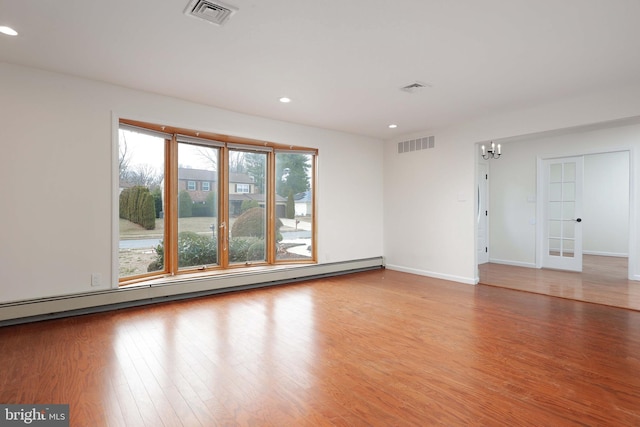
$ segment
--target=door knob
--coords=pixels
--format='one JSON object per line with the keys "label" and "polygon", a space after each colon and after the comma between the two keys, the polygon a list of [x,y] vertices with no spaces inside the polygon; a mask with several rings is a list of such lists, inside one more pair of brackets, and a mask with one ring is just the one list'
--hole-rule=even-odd
{"label": "door knob", "polygon": [[579,223],[583,221],[582,220],[581,218],[578,218],[574,220]]}

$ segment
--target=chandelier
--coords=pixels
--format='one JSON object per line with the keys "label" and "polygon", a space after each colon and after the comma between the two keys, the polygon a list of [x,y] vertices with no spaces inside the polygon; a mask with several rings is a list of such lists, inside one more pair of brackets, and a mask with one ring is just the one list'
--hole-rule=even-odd
{"label": "chandelier", "polygon": [[483,159],[487,160],[491,158],[496,159],[500,158],[501,154],[501,145],[499,144],[496,145],[494,142],[491,142],[491,146],[488,150],[484,145],[481,146],[481,150]]}

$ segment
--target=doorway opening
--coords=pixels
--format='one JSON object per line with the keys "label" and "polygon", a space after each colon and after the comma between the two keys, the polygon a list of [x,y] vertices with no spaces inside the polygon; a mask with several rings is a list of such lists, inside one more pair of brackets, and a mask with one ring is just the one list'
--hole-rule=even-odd
{"label": "doorway opening", "polygon": [[[486,197],[479,191],[476,209],[481,210],[483,202],[488,208],[487,234],[488,262],[484,263],[480,251],[482,232],[477,222],[477,279],[480,284],[491,284],[570,298],[581,299],[583,294],[599,303],[607,303],[604,298],[595,298],[597,283],[606,287],[600,290],[606,295],[617,293],[622,302],[609,305],[625,306],[624,300],[637,301],[635,309],[640,309],[640,292],[634,252],[637,231],[634,225],[634,144],[640,132],[640,125],[546,133],[534,136],[513,138],[509,141],[501,140],[504,154],[500,160],[485,162],[478,153],[476,184],[478,189],[482,186],[481,175],[486,162],[488,181]],[[558,199],[544,200],[542,172],[545,160],[581,157],[584,162],[582,211],[576,210],[575,193],[571,198],[563,197],[575,192],[576,179],[566,179],[570,173],[556,180],[553,191],[567,191]],[[560,255],[570,259],[579,254],[574,245],[577,234],[568,227],[581,227],[584,264],[577,272],[563,271],[557,266],[549,266],[542,262],[542,254]],[[550,219],[543,216],[550,211],[549,201],[564,207],[554,217],[553,233],[547,234],[546,251],[544,244],[545,227],[551,231]],[[564,278],[552,286],[553,278],[542,291],[534,285],[537,277],[542,277],[548,273],[559,274]],[[521,284],[508,285],[504,280],[530,282],[532,289],[521,289]]]}

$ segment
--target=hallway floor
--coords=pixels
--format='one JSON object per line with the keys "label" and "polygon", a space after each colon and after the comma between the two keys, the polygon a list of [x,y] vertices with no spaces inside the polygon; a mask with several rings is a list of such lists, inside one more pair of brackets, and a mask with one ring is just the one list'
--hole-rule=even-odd
{"label": "hallway floor", "polygon": [[640,282],[627,280],[628,268],[628,260],[625,258],[584,255],[582,273],[554,270],[529,268],[489,263],[480,265],[480,283],[489,285],[547,295],[629,309],[640,310]]}

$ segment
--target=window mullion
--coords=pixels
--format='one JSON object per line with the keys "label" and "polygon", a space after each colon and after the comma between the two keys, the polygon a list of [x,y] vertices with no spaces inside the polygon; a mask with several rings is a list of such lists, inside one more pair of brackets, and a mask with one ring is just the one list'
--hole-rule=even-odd
{"label": "window mullion", "polygon": [[275,152],[270,152],[267,157],[267,187],[266,191],[267,223],[266,248],[265,249],[266,259],[268,264],[274,264],[276,257],[276,229],[275,224],[276,220],[275,207]]}
{"label": "window mullion", "polygon": [[167,217],[165,220],[165,262],[167,267],[166,272],[175,275],[178,270],[178,205],[178,145],[175,134],[172,139],[167,141],[166,156],[166,185],[165,192],[166,196],[165,201],[167,205]]}
{"label": "window mullion", "polygon": [[229,169],[228,165],[229,159],[229,148],[223,147],[220,151],[219,177],[218,182],[219,186],[218,193],[218,213],[219,217],[218,222],[218,242],[219,264],[223,269],[228,267],[229,263],[229,235],[230,231],[229,218],[229,203],[228,199],[229,195]]}

